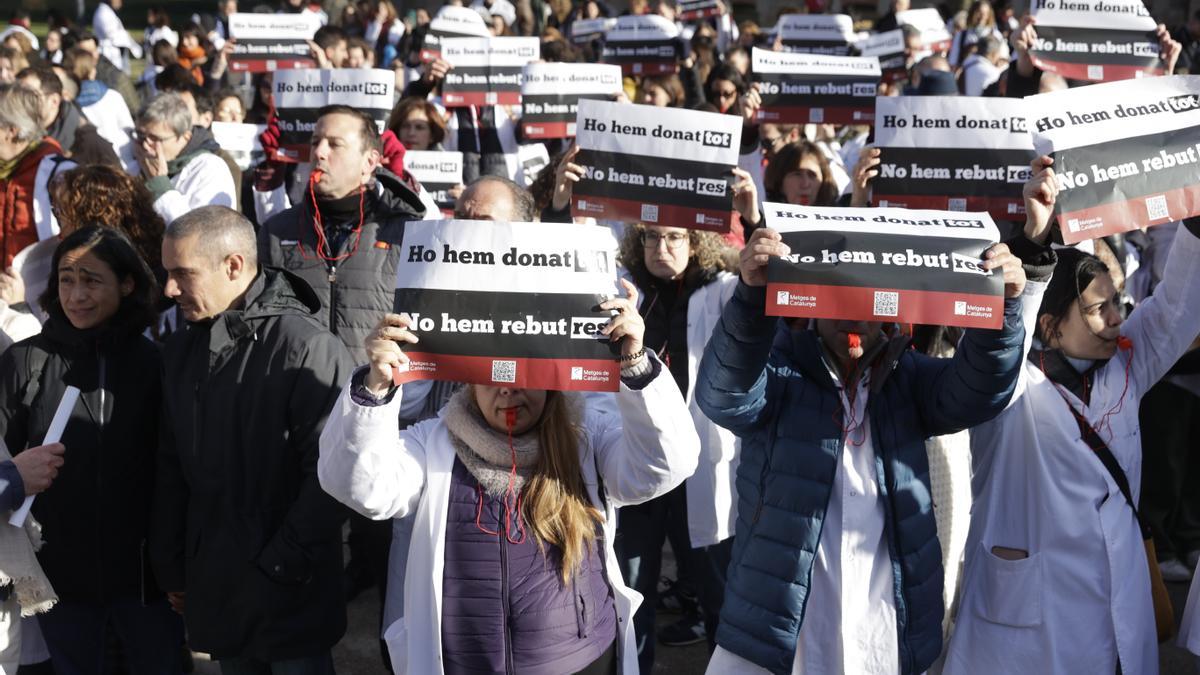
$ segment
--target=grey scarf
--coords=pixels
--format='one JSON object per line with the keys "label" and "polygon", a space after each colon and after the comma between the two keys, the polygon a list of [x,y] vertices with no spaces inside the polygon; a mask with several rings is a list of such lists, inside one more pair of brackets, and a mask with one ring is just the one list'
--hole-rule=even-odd
{"label": "grey scarf", "polygon": [[[532,474],[540,454],[540,449],[537,434],[532,432],[512,437],[511,449],[508,435],[494,430],[488,425],[472,398],[470,388],[464,388],[455,394],[446,405],[443,418],[451,437],[457,456],[490,496],[501,497],[508,491],[511,479],[514,490],[519,493]],[[512,473],[515,449],[516,475]]]}

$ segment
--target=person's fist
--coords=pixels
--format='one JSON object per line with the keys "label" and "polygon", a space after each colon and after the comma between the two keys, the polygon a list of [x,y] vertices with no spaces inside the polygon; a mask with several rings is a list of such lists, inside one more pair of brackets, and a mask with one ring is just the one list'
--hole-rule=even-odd
{"label": "person's fist", "polygon": [[781,233],[766,227],[755,230],[740,253],[740,272],[742,281],[748,285],[758,287],[765,286],[767,282],[767,266],[770,258],[784,256],[790,254],[790,249],[782,240]]}
{"label": "person's fist", "polygon": [[26,496],[35,495],[48,489],[58,474],[58,470],[64,463],[65,446],[59,442],[27,449],[14,457],[13,461],[23,482]]}
{"label": "person's fist", "polygon": [[402,351],[401,344],[416,344],[420,339],[407,329],[412,325],[411,317],[407,314],[399,314],[387,313],[380,321],[364,343],[370,365],[366,375],[364,384],[373,395],[381,396],[387,393],[394,381],[393,372],[406,369],[410,359]]}

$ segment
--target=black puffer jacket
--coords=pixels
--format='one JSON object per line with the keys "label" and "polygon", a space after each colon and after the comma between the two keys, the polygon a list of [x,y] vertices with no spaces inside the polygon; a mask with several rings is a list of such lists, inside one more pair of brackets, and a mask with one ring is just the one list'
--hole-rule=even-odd
{"label": "black puffer jacket", "polygon": [[328,329],[340,338],[358,364],[367,363],[363,342],[383,314],[392,310],[397,266],[403,256],[400,247],[404,223],[422,219],[425,209],[418,194],[394,174],[382,169],[376,172],[377,187],[364,203],[364,222],[359,236],[352,233],[359,220],[357,207],[348,218],[323,218],[330,249],[328,257],[348,256],[332,263],[318,257],[314,207],[308,191],[302,202],[268,219],[259,231],[259,256],[260,264],[281,267],[302,277],[318,295],[323,314],[322,320]]}
{"label": "black puffer jacket", "polygon": [[41,444],[67,385],[78,387],[82,392],[63,434],[65,462],[52,486],[36,498],[32,513],[44,526],[45,544],[38,556],[48,579],[63,600],[94,602],[141,597],[144,589],[157,594],[144,562],[155,454],[158,441],[161,392],[161,358],[157,347],[132,326],[116,326],[108,329],[79,331],[62,318],[52,316],[39,334],[15,344],[0,357],[0,431],[12,453]]}
{"label": "black puffer jacket", "polygon": [[320,304],[309,286],[289,272],[264,268],[246,294],[245,308],[222,313],[213,321],[191,324],[168,340],[164,353],[167,432],[159,459],[150,544],[155,570],[165,591],[186,591],[185,617],[191,646],[219,657],[245,656],[268,660],[296,659],[325,651],[340,639],[346,626],[340,530],[348,512],[320,488],[316,474],[318,440],[324,421],[353,367],[343,345],[315,319]]}

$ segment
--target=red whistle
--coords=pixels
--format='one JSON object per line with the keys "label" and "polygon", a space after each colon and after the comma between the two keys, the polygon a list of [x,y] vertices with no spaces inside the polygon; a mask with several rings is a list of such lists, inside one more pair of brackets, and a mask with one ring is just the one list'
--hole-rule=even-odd
{"label": "red whistle", "polygon": [[509,408],[505,410],[506,425],[510,431],[515,427],[517,412],[515,408]]}
{"label": "red whistle", "polygon": [[1118,336],[1116,340],[1118,348],[1122,350],[1129,350],[1133,348],[1133,344],[1131,339],[1123,335]]}
{"label": "red whistle", "polygon": [[314,169],[310,175],[310,179],[309,180],[310,184],[315,184],[320,180],[323,175],[323,170],[319,169]]}
{"label": "red whistle", "polygon": [[861,336],[856,333],[847,333],[848,348],[852,350],[861,348]]}

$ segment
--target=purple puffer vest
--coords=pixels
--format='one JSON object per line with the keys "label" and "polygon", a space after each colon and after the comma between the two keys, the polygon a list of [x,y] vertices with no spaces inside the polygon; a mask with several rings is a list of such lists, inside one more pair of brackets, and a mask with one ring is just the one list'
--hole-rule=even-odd
{"label": "purple puffer vest", "polygon": [[528,675],[563,675],[580,671],[600,657],[616,638],[616,614],[611,590],[606,579],[602,559],[603,542],[599,536],[570,583],[564,587],[559,574],[561,555],[559,548],[548,544],[544,556],[527,529],[522,542],[515,518],[508,536],[503,535],[503,500],[483,493],[479,524],[500,536],[487,534],[477,527],[476,519],[481,490],[463,463],[455,458],[448,502],[441,634],[446,675],[496,673]]}

